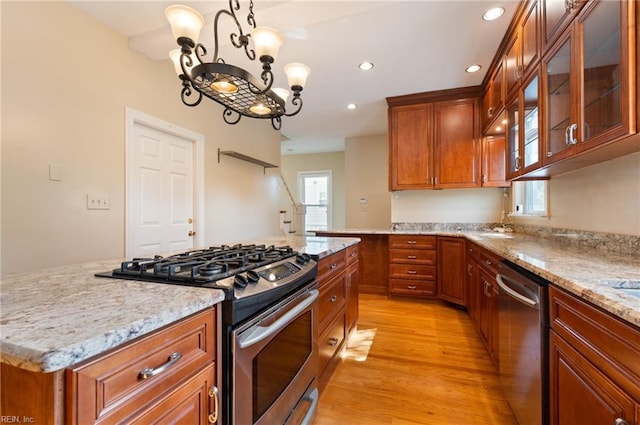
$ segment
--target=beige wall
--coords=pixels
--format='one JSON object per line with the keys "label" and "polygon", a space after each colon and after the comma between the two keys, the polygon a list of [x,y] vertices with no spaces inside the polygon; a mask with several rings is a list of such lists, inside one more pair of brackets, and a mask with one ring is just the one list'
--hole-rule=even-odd
{"label": "beige wall", "polygon": [[550,197],[549,201],[550,217],[538,219],[516,219],[516,223],[580,230],[633,235],[640,236],[640,153],[636,153],[553,177],[549,182]]}
{"label": "beige wall", "polygon": [[[391,206],[390,195],[388,191],[388,151],[387,134],[382,135],[348,138],[345,141],[345,153],[346,187],[345,193],[346,221],[346,228],[376,228],[389,229],[391,224]],[[361,199],[366,202],[361,204]]]}
{"label": "beige wall", "polygon": [[[262,168],[230,158],[217,162],[217,147],[236,150],[275,164],[280,162],[279,133],[271,129],[270,122],[244,119],[234,127],[222,122],[222,108],[206,99],[196,108],[184,107],[179,98],[180,84],[169,61],[154,63],[128,49],[126,39],[107,27],[93,20],[65,2],[2,2],[2,9],[2,193],[2,272],[6,274],[23,269],[33,270],[48,266],[124,256],[125,224],[125,107],[129,107],[201,134],[205,136],[205,244],[230,242],[278,233],[279,184],[277,171],[269,170],[264,176]],[[107,193],[112,207],[104,212],[86,210],[87,193]],[[63,181],[49,181],[49,164],[62,167]]]}
{"label": "beige wall", "polygon": [[[281,168],[282,174],[290,189],[295,200],[299,203],[298,173],[305,171],[325,171],[330,170],[332,174],[332,227],[336,229],[345,228],[345,169],[344,152],[329,152],[327,153],[288,155],[282,156],[281,161]],[[282,203],[284,209],[290,208],[287,202],[286,195],[283,195]]]}

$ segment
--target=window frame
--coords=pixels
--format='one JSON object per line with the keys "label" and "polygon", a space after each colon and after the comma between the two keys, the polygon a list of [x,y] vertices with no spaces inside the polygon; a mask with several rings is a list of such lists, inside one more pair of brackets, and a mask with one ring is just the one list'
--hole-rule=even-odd
{"label": "window frame", "polygon": [[[550,218],[549,197],[549,188],[550,184],[548,179],[542,179],[540,180],[534,180],[516,181],[512,182],[512,216],[525,218],[529,217],[536,218]],[[545,198],[540,202],[544,203],[544,210],[534,209],[536,191],[539,191],[538,195],[541,195]],[[540,188],[533,187],[541,184],[544,186]]]}
{"label": "window frame", "polygon": [[[327,198],[326,202],[327,230],[332,230],[332,223],[333,219],[332,214],[333,201],[332,196],[332,170],[315,170],[313,171],[302,171],[298,172],[297,181],[298,179],[298,197],[300,202],[305,206],[304,227],[302,230],[304,234],[313,234],[313,230],[323,230],[321,229],[308,229],[307,221],[306,217],[307,213],[307,205],[305,202],[305,196],[304,178],[322,177],[327,177]],[[312,205],[323,206],[326,204],[309,204]]]}

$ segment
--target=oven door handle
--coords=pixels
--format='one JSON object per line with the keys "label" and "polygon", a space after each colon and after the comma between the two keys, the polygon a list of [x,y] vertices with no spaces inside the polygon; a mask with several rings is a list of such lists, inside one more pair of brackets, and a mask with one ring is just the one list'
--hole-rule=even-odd
{"label": "oven door handle", "polygon": [[305,399],[311,402],[311,404],[305,416],[301,421],[300,425],[310,425],[314,417],[318,402],[319,396],[318,388],[314,388],[304,399]]}
{"label": "oven door handle", "polygon": [[293,318],[306,309],[318,299],[319,293],[318,289],[314,289],[309,291],[305,299],[300,302],[272,323],[271,325],[264,327],[257,324],[253,327],[248,329],[239,339],[239,346],[243,349],[255,344],[278,332],[291,322]]}

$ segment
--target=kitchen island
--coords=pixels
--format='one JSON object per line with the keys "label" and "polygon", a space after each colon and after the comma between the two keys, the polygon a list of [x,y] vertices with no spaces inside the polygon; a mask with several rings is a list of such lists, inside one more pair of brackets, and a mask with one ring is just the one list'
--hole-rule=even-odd
{"label": "kitchen island", "polygon": [[[104,354],[117,352],[123,347],[174,327],[178,323],[202,314],[219,317],[218,303],[224,300],[223,290],[96,277],[95,275],[119,267],[120,259],[69,266],[65,266],[34,272],[9,276],[0,283],[0,301],[2,305],[0,316],[0,352],[2,364],[2,415],[15,415],[32,418],[38,423],[66,423],[63,414],[65,386],[65,370]],[[270,245],[288,245],[297,251],[321,259],[360,242],[357,238],[289,237],[264,238],[243,243],[258,243]],[[8,401],[21,392],[27,410]],[[215,347],[195,347],[215,359]],[[33,382],[33,387],[22,387],[20,391],[14,391],[12,385],[22,381],[26,385]],[[31,390],[46,390],[49,394],[34,394]],[[206,324],[216,328],[216,317]]]}

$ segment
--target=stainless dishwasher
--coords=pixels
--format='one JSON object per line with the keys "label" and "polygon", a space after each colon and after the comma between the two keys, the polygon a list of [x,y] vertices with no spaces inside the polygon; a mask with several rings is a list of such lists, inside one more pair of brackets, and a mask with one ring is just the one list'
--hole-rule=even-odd
{"label": "stainless dishwasher", "polygon": [[503,261],[498,264],[497,282],[500,288],[499,301],[499,369],[501,386],[510,405],[520,425],[547,425],[549,421],[548,378],[548,310],[547,281],[508,261]]}

